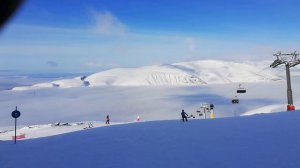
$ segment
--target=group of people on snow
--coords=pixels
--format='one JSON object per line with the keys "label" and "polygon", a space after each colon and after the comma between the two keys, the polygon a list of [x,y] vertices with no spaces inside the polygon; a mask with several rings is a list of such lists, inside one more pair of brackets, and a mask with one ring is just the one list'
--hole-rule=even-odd
{"label": "group of people on snow", "polygon": [[[187,117],[188,119],[188,114],[183,110],[185,109],[182,109],[181,116],[182,116],[182,120],[183,122],[187,122],[188,121]],[[106,117],[106,124],[110,124],[110,117],[108,114]],[[140,119],[138,115],[137,121],[141,120]]]}
{"label": "group of people on snow", "polygon": [[[182,116],[182,120],[183,122],[187,122],[188,121],[187,117],[188,119],[188,114],[183,110],[185,109],[182,109],[181,116]],[[110,124],[110,118],[108,114],[106,117],[106,124]],[[138,115],[137,121],[139,121],[139,117]]]}

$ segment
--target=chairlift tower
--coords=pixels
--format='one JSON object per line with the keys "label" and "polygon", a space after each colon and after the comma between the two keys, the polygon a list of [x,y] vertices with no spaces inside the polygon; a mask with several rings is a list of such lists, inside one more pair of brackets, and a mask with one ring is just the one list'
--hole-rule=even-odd
{"label": "chairlift tower", "polygon": [[295,110],[295,108],[293,104],[292,90],[291,85],[290,68],[295,66],[299,64],[300,64],[299,55],[296,51],[292,53],[281,53],[280,51],[277,53],[272,55],[275,56],[277,58],[270,66],[271,68],[275,68],[282,64],[285,64],[286,68],[287,89],[287,98],[288,102],[287,109],[288,111]]}
{"label": "chairlift tower", "polygon": [[[195,112],[199,113],[199,117],[200,116],[204,114],[204,119],[207,119],[207,113],[211,113],[210,114],[209,118],[213,119],[215,118],[214,109],[214,104],[205,103],[201,104],[200,110],[201,108],[202,110],[203,111],[199,110]],[[204,113],[201,113],[202,112]]]}

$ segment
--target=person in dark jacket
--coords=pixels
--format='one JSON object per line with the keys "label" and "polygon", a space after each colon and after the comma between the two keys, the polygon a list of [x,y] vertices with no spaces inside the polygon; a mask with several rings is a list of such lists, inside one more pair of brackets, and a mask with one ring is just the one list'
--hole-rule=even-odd
{"label": "person in dark jacket", "polygon": [[186,121],[187,123],[188,119],[187,121],[188,114],[184,112],[186,111],[182,110],[181,114],[182,118],[182,121],[185,122]]}
{"label": "person in dark jacket", "polygon": [[106,118],[106,124],[109,124],[110,120],[109,115],[107,115]]}

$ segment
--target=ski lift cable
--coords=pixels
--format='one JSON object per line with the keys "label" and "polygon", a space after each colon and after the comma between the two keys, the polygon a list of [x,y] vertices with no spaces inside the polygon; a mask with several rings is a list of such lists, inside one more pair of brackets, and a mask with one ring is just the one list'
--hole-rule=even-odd
{"label": "ski lift cable", "polygon": [[[231,99],[232,104],[239,104],[239,97],[235,94],[236,95],[232,98]],[[269,69],[270,68],[271,70],[271,67],[267,66],[269,67],[266,67],[259,71],[256,75],[262,76],[261,75],[261,73]],[[239,88],[237,89],[245,89],[246,92],[246,89],[241,87],[243,84],[247,83],[250,79],[250,78],[246,80],[247,81],[242,82],[239,84]],[[258,87],[257,85],[253,85],[246,88],[250,89],[248,88],[253,88]],[[278,73],[281,74],[284,70],[285,72],[285,68],[282,68]],[[284,78],[279,78],[282,79]],[[227,93],[229,92],[224,92]]]}
{"label": "ski lift cable", "polygon": [[[272,68],[268,66],[262,69],[258,72],[257,71],[256,75],[262,75],[260,74],[267,70]],[[252,79],[250,78],[249,77],[246,81],[242,82],[239,83],[240,87],[241,86],[245,84]],[[233,93],[236,93],[232,96],[230,97],[232,97],[231,100],[236,99],[240,100],[239,99],[239,96],[238,98],[236,92]],[[224,94],[226,95],[230,93],[232,93],[232,88],[228,88],[228,91],[225,91]],[[253,85],[249,87],[246,88],[250,89],[248,88],[253,88],[257,87],[257,85]],[[283,72],[284,71],[286,70],[284,68],[280,70],[279,73]]]}
{"label": "ski lift cable", "polygon": [[[255,74],[258,75],[259,75],[266,70],[267,70],[271,67],[268,66],[264,68],[257,73]],[[245,80],[247,81],[241,82],[238,84],[241,85],[241,86],[245,84],[249,81],[251,80],[251,78],[249,78],[247,79]],[[228,90],[223,93],[226,94],[226,95],[232,92],[232,88],[228,88]]]}
{"label": "ski lift cable", "polygon": [[[233,96],[235,97],[231,98],[232,104],[239,104],[240,102],[239,103],[240,98],[237,96]],[[258,87],[258,85],[250,85],[252,86],[248,86],[247,89],[252,89]],[[280,70],[279,73],[283,72],[284,71],[286,70],[284,68]]]}
{"label": "ski lift cable", "polygon": [[[262,73],[267,70],[269,69],[273,69],[269,66],[268,66],[264,68],[254,75],[261,76],[261,72]],[[250,81],[250,79],[249,77],[246,81],[239,83],[240,87],[241,86],[245,84],[249,82],[247,81]],[[285,68],[282,69],[278,72],[281,73],[286,70],[285,69]],[[252,85],[252,87],[247,87],[249,88],[253,88],[258,87],[256,85]]]}
{"label": "ski lift cable", "polygon": [[[267,70],[272,68],[269,66],[266,67],[262,69],[254,75],[261,76],[261,72],[262,73]],[[225,92],[222,93],[225,95],[226,95],[230,93],[232,93],[232,88],[228,88],[227,92],[225,89]],[[239,86],[241,86],[245,84],[252,79],[250,78],[249,77],[246,81],[242,82],[239,83]],[[238,98],[235,91],[235,93],[232,97],[231,95],[231,100],[235,99],[239,100],[239,96]],[[248,86],[248,90],[249,88],[253,88],[257,87],[257,85],[253,85],[249,87]],[[279,73],[281,73],[286,70],[284,68],[280,70]]]}
{"label": "ski lift cable", "polygon": [[[270,69],[272,68],[268,66],[264,68],[263,69],[256,73],[255,72],[255,76],[261,76],[261,73],[269,69]],[[245,81],[240,83],[240,85],[242,85],[249,82],[251,79],[252,78],[249,78]]]}
{"label": "ski lift cable", "polygon": [[[246,88],[248,89],[253,89],[259,87],[258,85],[251,85]],[[279,73],[283,72],[284,71],[286,70],[284,68],[280,70]],[[235,96],[235,97],[231,99],[233,100],[234,99],[238,99],[239,101],[239,97]],[[267,69],[269,68],[266,68],[263,70],[259,72],[262,72]],[[245,83],[245,82],[244,81],[244,83]],[[236,94],[235,93],[235,95],[236,95]]]}
{"label": "ski lift cable", "polygon": [[[252,88],[251,89],[258,87],[258,85],[252,85],[247,87],[248,89]],[[281,69],[278,73],[283,73],[281,72],[285,71],[285,68]],[[285,78],[281,78],[279,79],[284,79],[285,81]]]}

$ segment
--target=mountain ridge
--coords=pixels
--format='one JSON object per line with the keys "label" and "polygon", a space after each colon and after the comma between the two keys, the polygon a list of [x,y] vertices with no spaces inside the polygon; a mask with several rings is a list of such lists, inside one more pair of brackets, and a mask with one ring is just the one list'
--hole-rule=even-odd
{"label": "mountain ridge", "polygon": [[96,73],[86,76],[77,77],[72,79],[65,79],[44,83],[40,83],[30,86],[23,87],[23,86],[14,88],[11,90],[26,90],[44,88],[49,88],[58,87],[63,88],[105,86],[191,86],[209,84],[223,84],[234,83],[267,82],[281,80],[281,77],[277,74],[279,70],[269,68],[269,61],[265,61],[257,63],[247,61],[239,63],[240,62],[234,62],[215,60],[199,60],[197,61],[183,62],[171,64],[145,66],[134,68],[116,68]]}

